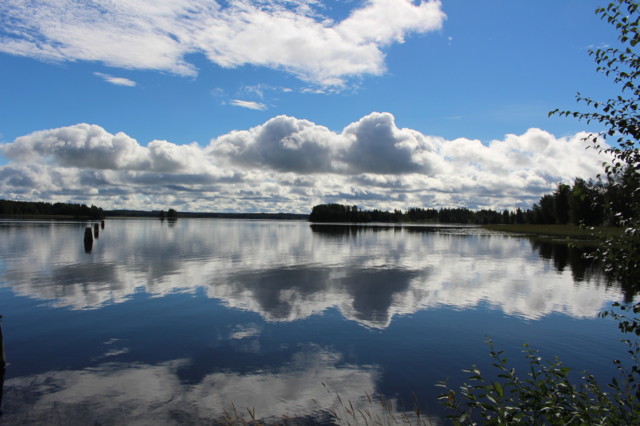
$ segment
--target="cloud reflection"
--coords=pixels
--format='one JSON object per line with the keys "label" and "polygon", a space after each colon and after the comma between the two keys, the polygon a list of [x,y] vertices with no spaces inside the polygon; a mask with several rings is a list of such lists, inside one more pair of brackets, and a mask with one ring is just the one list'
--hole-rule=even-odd
{"label": "cloud reflection", "polygon": [[64,424],[96,424],[105,422],[110,424],[211,424],[212,420],[221,417],[232,404],[246,417],[246,408],[254,409],[260,419],[282,419],[282,415],[301,416],[321,415],[320,410],[337,409],[339,404],[334,392],[338,392],[343,399],[358,404],[366,393],[375,394],[375,381],[378,373],[375,367],[343,365],[341,355],[310,344],[295,355],[288,363],[273,371],[256,371],[245,374],[229,371],[217,371],[206,375],[198,383],[184,383],[179,376],[179,370],[190,363],[184,358],[153,365],[141,364],[106,363],[81,370],[50,371],[45,373],[8,379],[3,421],[7,424],[51,424],[64,417]]}
{"label": "cloud reflection", "polygon": [[[266,321],[296,321],[335,307],[348,319],[373,328],[386,328],[395,316],[412,314],[420,310],[445,306],[461,309],[473,308],[485,303],[508,314],[535,320],[555,312],[578,318],[594,317],[609,301],[621,299],[621,289],[608,285],[604,277],[578,264],[565,249],[548,249],[524,239],[492,234],[476,229],[459,230],[442,228],[437,233],[415,228],[312,229],[304,222],[272,222],[205,220],[180,220],[172,229],[159,221],[115,221],[110,222],[90,256],[82,250],[81,227],[53,225],[38,227],[0,227],[1,237],[5,243],[1,249],[5,264],[0,273],[0,284],[19,294],[49,301],[56,306],[78,309],[94,309],[128,300],[138,290],[160,297],[179,292],[194,293],[201,290],[209,297],[221,300],[227,307],[259,313]],[[236,330],[238,337],[256,330]]]}

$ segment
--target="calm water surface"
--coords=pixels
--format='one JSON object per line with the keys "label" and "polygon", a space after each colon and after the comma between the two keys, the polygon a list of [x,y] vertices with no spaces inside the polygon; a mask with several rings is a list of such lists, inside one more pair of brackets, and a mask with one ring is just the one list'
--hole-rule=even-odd
{"label": "calm water surface", "polygon": [[615,372],[611,361],[624,353],[619,333],[611,320],[597,318],[597,313],[625,297],[620,289],[564,245],[542,245],[528,239],[469,228],[311,226],[308,222],[198,219],[181,219],[172,224],[155,220],[107,220],[89,252],[82,243],[86,222],[36,222],[0,221],[0,303],[8,364],[6,371],[0,424],[209,424],[233,406],[243,413],[250,407],[262,419],[281,419],[284,414],[314,421],[326,420],[327,409],[340,408],[336,393],[358,405],[366,394],[385,396],[400,411],[412,409],[415,400],[437,420],[445,414],[436,401],[436,383],[448,377],[451,385],[459,385],[465,377],[461,370],[474,363],[488,371],[487,336],[508,353],[514,367],[523,368],[522,344],[527,342],[548,357],[557,356],[578,371],[588,369],[606,382]]}

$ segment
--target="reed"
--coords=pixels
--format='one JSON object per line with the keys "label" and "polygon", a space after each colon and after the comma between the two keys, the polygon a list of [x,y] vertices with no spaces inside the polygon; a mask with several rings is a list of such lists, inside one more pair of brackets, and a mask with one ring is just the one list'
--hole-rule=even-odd
{"label": "reed", "polygon": [[405,424],[429,426],[437,424],[435,420],[423,413],[416,401],[413,410],[403,412],[398,410],[398,406],[395,400],[385,398],[383,395],[373,396],[367,393],[356,402],[343,399],[340,394],[329,389],[326,383],[321,383],[326,391],[334,396],[334,402],[331,407],[323,407],[315,399],[314,401],[319,407],[314,418],[284,415],[279,418],[271,418],[263,419],[258,416],[254,408],[238,409],[232,404],[225,408],[223,415],[214,420],[214,424],[228,426],[296,425],[315,423],[349,426],[381,426]]}

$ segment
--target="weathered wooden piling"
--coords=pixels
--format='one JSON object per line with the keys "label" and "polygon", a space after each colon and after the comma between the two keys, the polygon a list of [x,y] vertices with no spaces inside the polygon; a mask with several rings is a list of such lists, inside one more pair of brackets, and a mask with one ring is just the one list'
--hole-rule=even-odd
{"label": "weathered wooden piling", "polygon": [[84,240],[86,244],[89,240],[89,242],[93,242],[93,232],[91,227],[86,227],[84,235]]}
{"label": "weathered wooden piling", "polygon": [[101,229],[104,229],[105,227],[105,221],[103,220],[101,220]]}
{"label": "weathered wooden piling", "polygon": [[91,227],[85,227],[84,240],[85,253],[90,253],[92,249],[93,241],[93,232]]}
{"label": "weathered wooden piling", "polygon": [[94,236],[97,240],[99,237],[99,225],[100,224],[96,223],[94,225]]}

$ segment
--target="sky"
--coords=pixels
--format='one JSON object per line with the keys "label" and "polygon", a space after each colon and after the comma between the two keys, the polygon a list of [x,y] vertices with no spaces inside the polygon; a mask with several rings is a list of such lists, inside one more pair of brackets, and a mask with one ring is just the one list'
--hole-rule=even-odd
{"label": "sky", "polygon": [[84,203],[111,209],[166,210],[220,212],[277,212],[308,213],[315,204],[339,203],[386,210],[394,209],[456,207],[503,209],[528,208],[560,184],[600,174],[605,158],[583,140],[588,133],[602,129],[571,118],[548,117],[550,110],[587,110],[575,100],[577,93],[608,100],[617,90],[604,75],[597,73],[588,49],[616,46],[616,31],[594,13],[603,1],[581,0],[138,0],[4,0],[0,4],[0,199]]}

